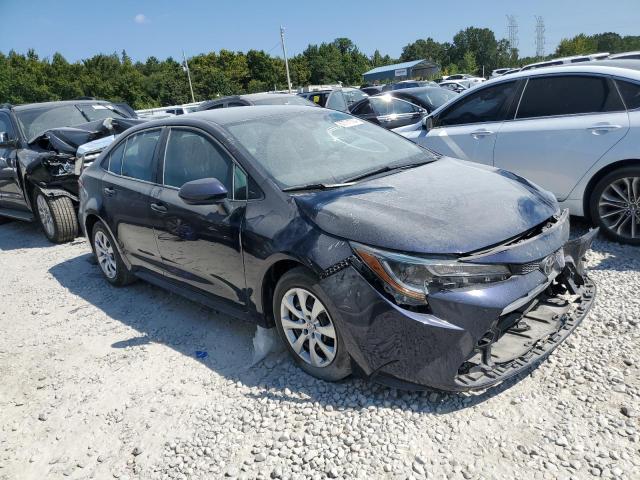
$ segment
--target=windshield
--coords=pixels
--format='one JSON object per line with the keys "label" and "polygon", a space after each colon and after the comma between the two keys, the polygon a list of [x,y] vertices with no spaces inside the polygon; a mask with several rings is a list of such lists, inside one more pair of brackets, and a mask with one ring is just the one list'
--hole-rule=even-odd
{"label": "windshield", "polygon": [[452,98],[457,98],[458,96],[456,93],[446,89],[438,87],[439,88],[429,89],[425,91],[413,93],[417,97],[418,97],[429,104],[435,109],[438,108],[447,102]]}
{"label": "windshield", "polygon": [[16,116],[23,132],[28,141],[32,141],[46,131],[51,129],[79,125],[93,120],[97,120],[109,117],[124,117],[111,109],[112,106],[87,104],[83,105],[67,105],[53,107],[47,106],[16,111]]}
{"label": "windshield", "polygon": [[256,99],[251,102],[255,105],[292,105],[311,106],[314,104],[303,97],[293,94],[289,96],[276,96]]}
{"label": "windshield", "polygon": [[227,129],[252,156],[271,176],[282,189],[300,185],[341,183],[348,179],[385,166],[398,166],[436,159],[431,153],[406,139],[370,123],[337,111],[315,109],[307,113],[296,111],[286,115],[277,115],[255,119],[228,125]]}

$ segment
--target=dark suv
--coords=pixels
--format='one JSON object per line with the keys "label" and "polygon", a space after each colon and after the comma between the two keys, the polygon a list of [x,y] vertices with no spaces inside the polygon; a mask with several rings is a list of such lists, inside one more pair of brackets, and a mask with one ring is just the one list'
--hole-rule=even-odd
{"label": "dark suv", "polygon": [[16,106],[5,104],[0,106],[0,220],[4,217],[28,221],[39,221],[49,241],[60,243],[72,240],[78,234],[77,215],[78,191],[77,180],[82,168],[96,157],[103,148],[113,141],[115,135],[138,122],[130,119],[127,112],[108,102],[92,100],[79,100],[31,104]]}

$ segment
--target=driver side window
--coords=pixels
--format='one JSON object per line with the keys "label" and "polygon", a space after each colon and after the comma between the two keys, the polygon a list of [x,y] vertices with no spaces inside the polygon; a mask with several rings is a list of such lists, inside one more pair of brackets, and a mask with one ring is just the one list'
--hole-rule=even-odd
{"label": "driver side window", "polygon": [[498,84],[487,88],[483,88],[469,95],[453,105],[448,109],[440,114],[435,126],[449,126],[502,121],[507,111],[516,88],[516,82],[512,81]]}
{"label": "driver side window", "polygon": [[231,193],[233,186],[233,163],[225,151],[204,135],[192,130],[172,128],[169,134],[165,151],[163,181],[164,185],[180,188],[188,182],[205,178],[217,178]]}

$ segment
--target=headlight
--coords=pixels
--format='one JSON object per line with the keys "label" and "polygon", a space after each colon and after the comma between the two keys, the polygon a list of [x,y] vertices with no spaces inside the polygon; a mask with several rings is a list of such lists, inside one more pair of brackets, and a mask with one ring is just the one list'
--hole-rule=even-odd
{"label": "headlight", "polygon": [[439,290],[452,289],[485,284],[506,280],[511,275],[509,269],[504,265],[463,263],[452,259],[430,259],[389,252],[358,244],[352,243],[352,247],[358,256],[383,282],[387,290],[392,293],[398,302],[414,304],[424,303],[428,294]]}

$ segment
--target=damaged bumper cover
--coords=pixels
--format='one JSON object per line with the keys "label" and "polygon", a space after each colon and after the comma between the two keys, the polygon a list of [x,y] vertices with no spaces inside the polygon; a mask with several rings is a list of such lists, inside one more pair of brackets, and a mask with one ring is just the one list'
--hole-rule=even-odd
{"label": "damaged bumper cover", "polygon": [[[480,254],[483,261],[509,262],[522,269],[507,280],[480,288],[443,291],[429,295],[429,311],[400,306],[379,291],[372,283],[357,261],[320,281],[333,300],[340,317],[340,329],[352,358],[366,376],[377,382],[404,389],[422,389],[426,387],[449,391],[459,391],[488,388],[532,368],[549,355],[584,319],[595,298],[596,287],[584,272],[583,258],[597,232],[593,230],[582,237],[568,242],[568,215],[562,215],[554,225],[535,237],[503,249],[496,249]],[[554,258],[556,267],[546,272],[544,259]]]}

